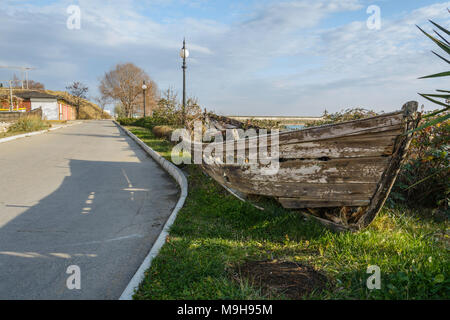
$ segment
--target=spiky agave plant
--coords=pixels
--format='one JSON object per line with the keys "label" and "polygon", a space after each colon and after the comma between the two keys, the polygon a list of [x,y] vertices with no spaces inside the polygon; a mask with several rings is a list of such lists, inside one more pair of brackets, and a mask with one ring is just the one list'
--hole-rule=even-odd
{"label": "spiky agave plant", "polygon": [[[428,118],[440,115],[432,120],[428,121],[413,131],[421,130],[425,128],[445,121],[450,118],[450,113],[445,112],[450,109],[450,90],[445,90],[439,89],[437,94],[424,94],[420,93],[418,94],[427,100],[444,107],[434,112],[423,117]],[[433,30],[438,37],[431,35],[418,26],[416,25],[423,33],[435,43],[450,57],[450,42],[444,37],[450,35],[450,31],[436,23],[430,20],[429,21],[440,31]],[[446,71],[439,73],[430,75],[419,78],[420,79],[443,77],[450,76],[450,71]],[[450,65],[450,60],[437,53],[433,50],[432,53]],[[446,10],[450,13],[449,9]]]}

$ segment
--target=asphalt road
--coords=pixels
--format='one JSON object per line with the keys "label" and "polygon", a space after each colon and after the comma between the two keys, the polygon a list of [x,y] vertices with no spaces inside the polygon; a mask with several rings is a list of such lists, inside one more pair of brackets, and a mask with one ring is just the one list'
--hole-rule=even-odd
{"label": "asphalt road", "polygon": [[[117,299],[120,295],[148,253],[175,205],[178,198],[178,186],[168,175],[111,121],[88,121],[83,123],[44,134],[0,144],[0,299]],[[71,269],[66,273],[69,266],[79,266],[80,276]],[[67,283],[69,278],[69,288],[79,283],[81,287],[69,289]]]}

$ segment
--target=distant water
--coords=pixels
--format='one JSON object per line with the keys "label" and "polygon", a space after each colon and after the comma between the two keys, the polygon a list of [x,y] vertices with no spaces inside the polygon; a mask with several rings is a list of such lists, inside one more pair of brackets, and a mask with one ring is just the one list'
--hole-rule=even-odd
{"label": "distant water", "polygon": [[287,130],[299,130],[304,128],[304,125],[287,125],[285,126]]}

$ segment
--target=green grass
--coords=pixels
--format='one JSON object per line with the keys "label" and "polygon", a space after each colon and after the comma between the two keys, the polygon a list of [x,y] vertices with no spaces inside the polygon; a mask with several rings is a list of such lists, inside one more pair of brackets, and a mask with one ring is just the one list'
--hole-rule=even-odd
{"label": "green grass", "polygon": [[126,126],[127,129],[137,136],[148,145],[150,146],[162,156],[168,160],[171,158],[171,154],[172,144],[168,141],[162,138],[157,137],[147,128],[132,126]]}
{"label": "green grass", "polygon": [[[274,259],[299,262],[310,265],[328,277],[327,288],[321,292],[314,292],[306,298],[315,299],[449,299],[448,221],[435,221],[423,212],[404,208],[384,209],[369,228],[358,233],[336,233],[325,228],[316,222],[302,217],[297,213],[283,209],[277,203],[268,201],[266,211],[261,211],[231,196],[219,185],[194,166],[184,166],[189,175],[189,195],[170,231],[170,236],[158,255],[154,260],[134,299],[284,299],[281,294],[263,295],[261,288],[243,279],[237,280],[233,274],[237,266],[248,260]],[[171,146],[169,142],[157,138],[147,129],[131,127],[130,130],[157,151],[168,157]],[[368,276],[366,272],[368,265],[378,265],[381,270],[382,290],[368,290],[365,285]]]}

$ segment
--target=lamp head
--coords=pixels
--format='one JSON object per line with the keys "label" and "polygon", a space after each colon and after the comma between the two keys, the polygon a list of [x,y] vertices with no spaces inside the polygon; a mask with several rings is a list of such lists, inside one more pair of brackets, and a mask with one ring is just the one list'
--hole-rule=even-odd
{"label": "lamp head", "polygon": [[185,59],[189,57],[189,52],[186,48],[182,48],[180,52],[180,57],[183,59]]}

